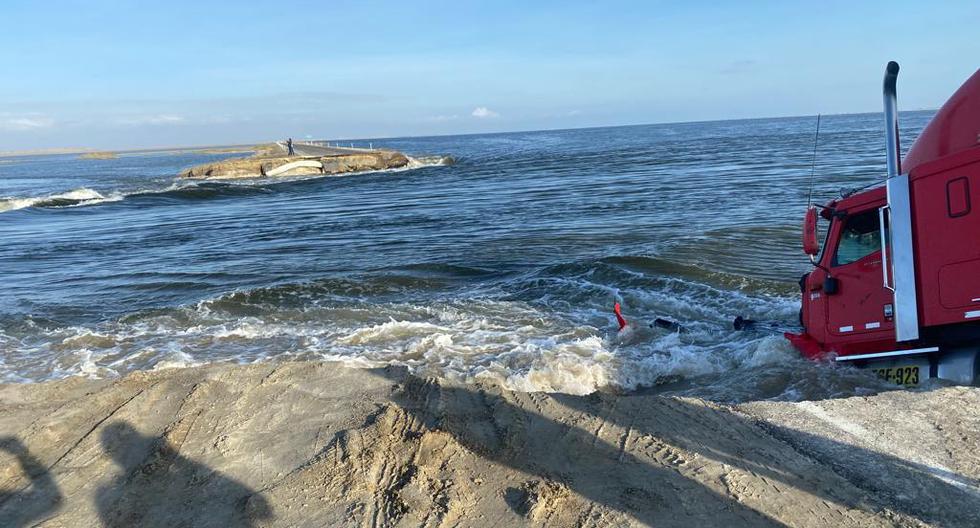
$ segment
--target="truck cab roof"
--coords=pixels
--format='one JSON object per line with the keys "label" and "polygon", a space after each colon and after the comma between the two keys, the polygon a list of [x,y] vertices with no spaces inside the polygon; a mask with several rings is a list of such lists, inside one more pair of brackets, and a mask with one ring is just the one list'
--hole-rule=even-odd
{"label": "truck cab roof", "polygon": [[923,165],[980,145],[980,70],[978,70],[953,94],[932,119],[908,151],[902,163],[902,172],[911,173]]}
{"label": "truck cab roof", "polygon": [[885,188],[883,183],[871,188],[840,198],[835,199],[826,203],[820,213],[822,217],[829,220],[835,212],[845,212],[856,209],[864,209],[866,205],[873,204],[881,204],[885,199]]}

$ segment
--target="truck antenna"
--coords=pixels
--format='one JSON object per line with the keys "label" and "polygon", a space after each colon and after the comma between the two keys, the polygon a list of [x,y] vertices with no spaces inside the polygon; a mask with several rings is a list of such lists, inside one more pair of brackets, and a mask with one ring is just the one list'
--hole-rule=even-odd
{"label": "truck antenna", "polygon": [[814,182],[815,166],[815,162],[819,138],[821,115],[818,113],[817,119],[812,158],[811,161],[811,171],[807,205],[807,209],[809,209],[812,203],[812,195]]}

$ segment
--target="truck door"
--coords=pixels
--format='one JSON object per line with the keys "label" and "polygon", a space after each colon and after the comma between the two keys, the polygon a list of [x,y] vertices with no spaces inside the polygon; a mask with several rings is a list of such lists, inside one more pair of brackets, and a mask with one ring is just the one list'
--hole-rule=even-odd
{"label": "truck door", "polygon": [[838,292],[826,296],[828,332],[832,335],[843,336],[864,335],[893,332],[891,292],[883,287],[881,246],[878,208],[866,210],[849,214],[844,218],[831,262],[831,272],[838,282]]}

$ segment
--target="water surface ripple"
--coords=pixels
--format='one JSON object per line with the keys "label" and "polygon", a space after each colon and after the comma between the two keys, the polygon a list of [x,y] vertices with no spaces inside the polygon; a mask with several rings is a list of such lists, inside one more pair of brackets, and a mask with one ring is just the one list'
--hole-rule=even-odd
{"label": "water surface ripple", "polygon": [[[598,388],[623,389],[659,385],[718,399],[804,398],[857,393],[878,386],[868,374],[801,361],[780,337],[732,332],[729,321],[738,314],[772,322],[779,329],[795,328],[798,303],[795,282],[808,265],[799,248],[799,228],[807,195],[815,118],[806,117],[372,141],[414,155],[451,154],[458,164],[338,177],[223,183],[180,182],[173,177],[182,168],[223,157],[209,154],[137,153],[110,160],[82,160],[72,156],[23,157],[0,165],[0,380],[34,381],[71,375],[110,376],[133,370],[228,360],[246,362],[276,358],[329,358],[367,365],[396,361],[423,373],[468,379],[488,376],[514,389],[587,393]],[[818,153],[814,194],[821,202],[881,178],[884,170],[882,117],[869,114],[824,117]],[[641,323],[661,316],[683,323],[685,333],[646,328],[616,336],[612,302],[621,301],[629,318]],[[909,145],[932,113],[903,113],[903,144]]]}

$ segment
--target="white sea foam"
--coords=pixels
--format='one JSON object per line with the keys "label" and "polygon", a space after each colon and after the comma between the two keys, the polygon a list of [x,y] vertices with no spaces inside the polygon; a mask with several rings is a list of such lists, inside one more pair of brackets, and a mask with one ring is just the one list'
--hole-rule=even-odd
{"label": "white sea foam", "polygon": [[[722,372],[742,364],[758,366],[777,360],[783,352],[773,339],[749,341],[734,339],[730,346],[718,344],[717,328],[683,333],[658,331],[640,326],[617,335],[612,328],[599,328],[516,301],[471,300],[421,305],[398,303],[376,306],[372,310],[310,306],[297,310],[277,310],[274,317],[230,317],[216,307],[226,296],[179,309],[180,313],[151,316],[109,324],[96,330],[84,327],[63,327],[46,336],[46,344],[32,346],[31,357],[59,358],[60,367],[49,374],[54,378],[67,375],[106,376],[141,368],[170,368],[232,359],[247,362],[284,355],[341,360],[356,366],[378,366],[392,363],[405,365],[420,374],[444,376],[461,380],[492,379],[511,389],[525,391],[551,391],[584,394],[609,386],[627,389],[653,384],[667,376],[690,377]],[[341,312],[346,319],[336,319]]]}
{"label": "white sea foam", "polygon": [[408,156],[409,164],[401,170],[409,169],[413,169],[438,166],[446,166],[455,164],[456,160],[450,156],[420,156],[416,157]]}
{"label": "white sea foam", "polygon": [[121,200],[126,196],[116,193],[106,196],[94,190],[85,187],[65,192],[35,197],[12,197],[0,198],[0,212],[11,211],[41,205],[45,205],[53,207],[74,207]]}
{"label": "white sea foam", "polygon": [[428,323],[405,321],[397,321],[393,319],[388,322],[381,324],[358,329],[348,335],[342,336],[337,339],[338,343],[344,345],[362,345],[394,342],[412,338],[418,338],[425,337],[433,333],[447,330],[446,328]]}
{"label": "white sea foam", "polygon": [[[289,287],[288,293],[236,292],[175,309],[135,316],[90,327],[63,327],[48,331],[41,340],[10,341],[9,347],[23,352],[0,365],[0,377],[13,382],[26,371],[30,380],[71,375],[110,376],[137,369],[170,368],[220,361],[252,362],[278,358],[337,360],[359,368],[400,364],[419,374],[468,381],[487,378],[513,390],[585,394],[605,388],[632,389],[672,380],[714,376],[721,380],[742,378],[732,372],[764,371],[794,361],[797,356],[781,336],[736,332],[729,327],[732,313],[791,319],[795,314],[790,300],[728,291],[672,278],[660,292],[629,284],[597,294],[593,285],[568,281],[562,286],[602,300],[611,295],[628,300],[627,315],[632,325],[618,334],[605,302],[586,301],[569,310],[563,296],[558,308],[512,300],[468,299],[433,301],[422,304],[395,302],[334,301],[316,294],[317,289]],[[680,333],[648,325],[660,313],[682,320],[686,330]],[[294,295],[303,302],[282,304],[282,295]],[[251,314],[243,317],[238,307],[245,302]],[[813,392],[790,384],[788,391]],[[824,378],[812,376],[816,383],[826,383]]]}
{"label": "white sea foam", "polygon": [[151,370],[162,370],[176,368],[184,368],[204,364],[201,362],[196,360],[190,355],[181,351],[175,351],[155,363]]}

